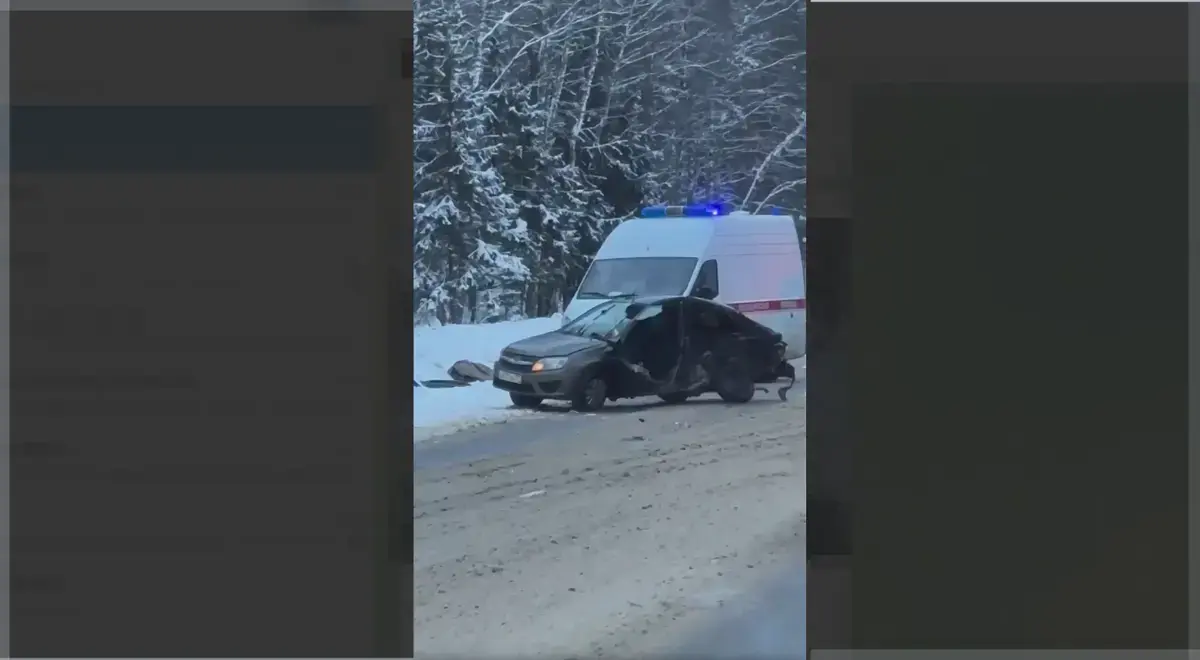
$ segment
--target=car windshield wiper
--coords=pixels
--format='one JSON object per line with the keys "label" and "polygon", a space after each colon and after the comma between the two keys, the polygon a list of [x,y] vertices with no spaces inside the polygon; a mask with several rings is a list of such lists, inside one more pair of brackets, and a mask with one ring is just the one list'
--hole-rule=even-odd
{"label": "car windshield wiper", "polygon": [[586,330],[590,327],[590,323],[578,326],[565,326],[557,330],[556,332],[573,336],[584,336]]}
{"label": "car windshield wiper", "polygon": [[635,292],[628,293],[624,292],[619,292],[603,293],[595,291],[585,291],[577,294],[575,298],[582,299],[616,299],[635,298],[642,294]]}
{"label": "car windshield wiper", "polygon": [[611,346],[615,346],[616,342],[597,332],[592,332],[588,334],[589,338],[598,340],[603,342]]}

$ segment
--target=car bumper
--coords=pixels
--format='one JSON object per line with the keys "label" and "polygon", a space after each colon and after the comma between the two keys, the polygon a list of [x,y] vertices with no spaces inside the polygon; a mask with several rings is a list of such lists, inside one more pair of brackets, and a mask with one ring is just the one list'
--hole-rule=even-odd
{"label": "car bumper", "polygon": [[[516,373],[498,361],[493,366],[493,387],[513,393],[550,399],[568,399],[575,390],[580,376],[580,370],[569,367],[552,371],[535,373]],[[500,377],[504,372],[520,378],[520,382],[513,382]]]}

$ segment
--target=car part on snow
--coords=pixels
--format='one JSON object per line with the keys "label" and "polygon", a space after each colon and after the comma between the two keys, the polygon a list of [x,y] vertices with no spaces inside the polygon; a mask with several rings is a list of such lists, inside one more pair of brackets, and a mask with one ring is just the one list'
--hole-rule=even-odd
{"label": "car part on snow", "polygon": [[448,375],[453,379],[461,383],[468,383],[490,381],[493,377],[493,373],[492,369],[482,364],[465,360],[459,360],[452,365],[447,371]]}
{"label": "car part on snow", "polygon": [[462,387],[470,385],[471,383],[454,380],[437,379],[427,380],[419,380],[413,379],[414,388],[441,389],[445,389]]}

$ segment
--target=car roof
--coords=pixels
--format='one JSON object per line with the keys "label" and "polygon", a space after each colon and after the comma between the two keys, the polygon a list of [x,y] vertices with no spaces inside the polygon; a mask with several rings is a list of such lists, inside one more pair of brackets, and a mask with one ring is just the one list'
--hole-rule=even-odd
{"label": "car roof", "polygon": [[686,301],[692,304],[706,305],[735,313],[741,313],[736,310],[719,302],[700,297],[680,295],[664,295],[660,296],[644,296],[633,298],[629,301],[630,304],[649,305],[659,305],[670,302],[681,301]]}
{"label": "car roof", "polygon": [[633,298],[631,302],[642,304],[657,304],[672,300],[684,298],[686,296],[679,296],[662,295],[658,296],[641,296]]}
{"label": "car roof", "polygon": [[678,301],[684,301],[695,310],[695,306],[719,310],[737,319],[737,323],[747,328],[752,327],[758,332],[765,333],[776,336],[777,341],[780,337],[779,333],[731,307],[719,302],[692,296],[647,296],[634,298],[629,301],[629,305],[660,305],[666,303]]}

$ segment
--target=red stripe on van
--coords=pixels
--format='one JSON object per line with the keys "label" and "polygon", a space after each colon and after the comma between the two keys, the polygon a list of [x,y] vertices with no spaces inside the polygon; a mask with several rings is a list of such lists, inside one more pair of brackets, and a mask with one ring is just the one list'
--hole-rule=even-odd
{"label": "red stripe on van", "polygon": [[804,309],[806,308],[806,299],[799,299],[773,300],[763,301],[730,303],[730,306],[742,313]]}

